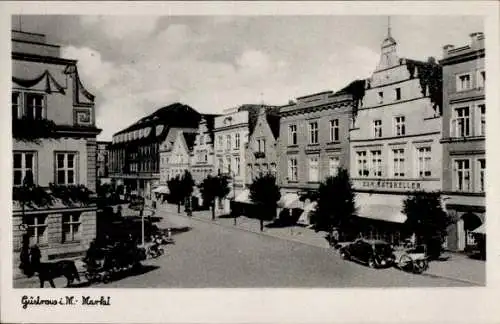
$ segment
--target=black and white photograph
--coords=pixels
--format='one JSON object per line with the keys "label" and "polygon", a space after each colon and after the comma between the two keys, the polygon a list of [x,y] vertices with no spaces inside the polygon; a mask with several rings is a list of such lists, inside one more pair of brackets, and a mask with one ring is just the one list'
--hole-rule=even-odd
{"label": "black and white photograph", "polygon": [[[323,289],[340,294],[367,287],[368,294],[397,288],[407,292],[445,288],[466,291],[488,287],[487,266],[499,256],[489,245],[494,206],[487,207],[495,165],[487,172],[486,134],[496,127],[486,96],[498,95],[498,84],[491,84],[489,65],[490,44],[498,45],[498,30],[488,31],[486,15],[383,11],[363,12],[278,14],[280,6],[265,14],[228,10],[204,14],[172,13],[158,2],[159,10],[138,15],[132,5],[126,14],[108,11],[16,12],[9,14],[7,67],[12,68],[3,87],[11,106],[11,133],[4,133],[9,149],[3,151],[3,183],[8,196],[3,245],[3,268],[9,265],[11,291],[24,298],[12,304],[31,309],[56,302],[67,305],[111,307],[114,294],[130,288],[146,289],[148,293],[232,288],[271,291],[283,289]],[[354,301],[349,307],[356,313],[363,307]],[[498,59],[498,48],[492,48],[493,61]]]}

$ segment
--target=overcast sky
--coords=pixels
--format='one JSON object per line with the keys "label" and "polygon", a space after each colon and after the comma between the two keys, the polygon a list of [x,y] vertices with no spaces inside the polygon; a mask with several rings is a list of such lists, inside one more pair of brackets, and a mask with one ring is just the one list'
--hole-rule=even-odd
{"label": "overcast sky", "polygon": [[[387,32],[387,16],[210,16],[22,16],[22,30],[46,34],[49,42],[61,45],[63,58],[77,59],[80,76],[85,87],[96,96],[96,117],[98,127],[104,129],[98,139],[110,141],[112,134],[158,108],[174,102],[183,102],[203,113],[219,113],[224,109],[248,103],[284,104],[297,97],[326,90],[337,90],[354,79],[369,77],[378,62],[381,43]],[[430,56],[441,58],[442,46],[446,44],[465,45],[471,32],[484,31],[481,17],[419,16],[392,16],[392,34],[398,43],[399,56],[425,60]],[[19,18],[13,15],[12,27],[19,30]]]}

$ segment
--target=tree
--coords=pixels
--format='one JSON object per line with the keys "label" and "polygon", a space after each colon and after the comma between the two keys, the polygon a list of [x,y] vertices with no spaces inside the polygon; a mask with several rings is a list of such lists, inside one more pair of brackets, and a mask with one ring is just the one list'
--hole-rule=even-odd
{"label": "tree", "polygon": [[208,177],[204,179],[200,185],[200,189],[202,197],[204,203],[212,208],[212,220],[216,219],[215,218],[215,203],[217,199],[223,199],[229,194],[230,190],[229,185],[229,181],[228,177],[223,175],[219,175],[214,177],[209,175]]}
{"label": "tree", "polygon": [[167,185],[169,189],[169,196],[172,202],[178,205],[178,213],[180,213],[180,206],[183,198],[183,194],[181,177],[178,174],[176,177],[172,178],[167,181]]}
{"label": "tree", "polygon": [[405,225],[410,235],[415,235],[418,244],[425,244],[427,247],[427,252],[430,258],[438,258],[441,253],[441,247],[447,234],[446,228],[452,223],[452,219],[443,209],[441,205],[440,192],[435,192],[415,191],[407,196],[403,203],[403,208],[402,212],[407,216],[407,220],[405,221]]}
{"label": "tree", "polygon": [[340,231],[344,229],[346,225],[350,223],[352,218],[356,211],[355,202],[355,194],[353,190],[348,170],[343,168],[339,168],[336,176],[331,176],[327,178],[320,185],[318,192],[318,204],[312,220],[317,230],[326,230],[332,238],[334,228],[337,227]]}
{"label": "tree", "polygon": [[274,175],[269,173],[258,176],[250,185],[250,198],[256,205],[262,209],[262,212],[259,212],[260,228],[263,232],[263,223],[265,218],[275,219],[276,214],[276,210],[277,202],[280,200],[281,196],[280,190],[276,183],[276,179]]}

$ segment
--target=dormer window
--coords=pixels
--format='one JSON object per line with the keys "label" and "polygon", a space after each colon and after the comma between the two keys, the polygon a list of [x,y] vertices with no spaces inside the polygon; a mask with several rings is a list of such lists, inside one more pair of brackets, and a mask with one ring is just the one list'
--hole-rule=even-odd
{"label": "dormer window", "polygon": [[384,92],[380,91],[378,93],[378,103],[381,104],[383,103],[383,97],[384,99],[383,93]]}
{"label": "dormer window", "polygon": [[43,118],[44,114],[45,98],[43,94],[29,93],[27,94],[26,95],[26,101],[25,105],[26,105],[25,115],[27,118],[39,120]]}

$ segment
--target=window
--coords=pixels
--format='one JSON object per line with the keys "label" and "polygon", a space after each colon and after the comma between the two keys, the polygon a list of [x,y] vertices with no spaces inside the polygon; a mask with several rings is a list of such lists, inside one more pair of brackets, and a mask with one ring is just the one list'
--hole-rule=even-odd
{"label": "window", "polygon": [[384,98],[383,93],[381,90],[379,93],[378,91],[378,103],[381,104],[383,103],[383,96]]}
{"label": "window", "polygon": [[318,122],[314,121],[316,122],[310,122],[309,125],[309,144],[318,144],[318,131],[319,133],[318,126]]}
{"label": "window", "polygon": [[470,136],[470,116],[469,107],[458,107],[460,108],[455,108],[453,112],[454,116],[453,116],[451,129],[452,133],[452,137],[463,137]]}
{"label": "window", "polygon": [[265,153],[266,149],[265,151],[265,139],[258,139],[257,142],[257,152],[260,152]]}
{"label": "window", "polygon": [[454,169],[455,173],[455,183],[454,187],[456,191],[469,191],[471,190],[470,181],[470,163],[469,159],[460,159],[454,161],[455,167]]}
{"label": "window", "polygon": [[240,157],[235,157],[235,163],[236,175],[239,176],[241,171],[240,162]]}
{"label": "window", "polygon": [[235,135],[235,148],[238,149],[240,148],[240,135],[241,134],[237,133]]}
{"label": "window", "polygon": [[478,179],[479,181],[478,188],[480,192],[485,192],[486,186],[485,181],[484,183],[486,168],[486,159],[479,159],[478,162],[479,175]]}
{"label": "window", "polygon": [[290,158],[288,161],[288,177],[289,181],[297,181],[298,177],[297,163],[297,159],[295,158]]}
{"label": "window", "polygon": [[18,118],[20,115],[21,102],[20,101],[21,97],[19,93],[17,92],[13,92],[12,95],[12,118]]}
{"label": "window", "polygon": [[356,152],[357,159],[356,162],[358,173],[359,176],[368,176],[369,174],[367,156],[366,151],[358,151],[360,152]]}
{"label": "window", "polygon": [[404,177],[405,173],[405,166],[404,149],[394,149],[392,150],[393,160],[393,173],[394,177]]}
{"label": "window", "polygon": [[338,172],[339,164],[339,157],[329,157],[329,175],[332,176],[336,176]]}
{"label": "window", "polygon": [[396,100],[401,100],[401,88],[396,88],[395,91],[395,96]]}
{"label": "window", "polygon": [[297,125],[293,124],[288,126],[288,144],[291,145],[296,145],[297,143]]}
{"label": "window", "polygon": [[311,156],[313,157],[309,157],[308,161],[309,177],[309,181],[312,182],[318,182],[319,180],[319,157],[317,156]]}
{"label": "window", "polygon": [[199,141],[200,145],[204,145],[205,143],[205,139],[204,135],[201,134],[199,137]]}
{"label": "window", "polygon": [[421,148],[417,148],[417,173],[419,177],[427,177],[431,176],[431,147],[419,147]]}
{"label": "window", "polygon": [[480,104],[479,106],[478,104],[479,120],[479,126],[478,128],[479,132],[479,136],[485,136],[486,134],[486,121],[485,108],[485,104]]}
{"label": "window", "polygon": [[457,91],[463,91],[467,90],[471,88],[471,75],[467,73],[465,74],[457,75],[457,83],[456,85]]}
{"label": "window", "polygon": [[80,226],[81,224],[80,218],[80,214],[62,214],[62,237],[63,243],[67,242],[71,242],[80,240],[81,236]]}
{"label": "window", "polygon": [[335,119],[330,121],[330,142],[339,141],[339,120],[337,119]]}
{"label": "window", "polygon": [[42,119],[43,117],[44,101],[44,95],[42,94],[27,94],[26,97],[26,115],[28,118],[35,119]]}
{"label": "window", "polygon": [[370,173],[374,176],[378,177],[382,176],[382,162],[381,151],[379,150],[372,150],[371,152],[370,150],[371,160],[371,168]]}
{"label": "window", "polygon": [[27,173],[31,172],[32,177],[34,182],[35,180],[34,168],[35,162],[35,156],[33,152],[14,152],[13,159],[13,185],[18,186],[22,185]]}
{"label": "window", "polygon": [[219,158],[218,172],[221,173],[224,171],[224,162],[222,158]]}
{"label": "window", "polygon": [[477,74],[477,88],[484,88],[485,86],[486,79],[485,72],[484,70],[479,70]]}
{"label": "window", "polygon": [[28,227],[27,229],[27,233],[30,239],[30,245],[38,244],[38,245],[47,243],[47,215],[31,215],[25,217],[24,222]]}
{"label": "window", "polygon": [[208,161],[208,154],[206,153],[204,153],[203,157],[204,155],[204,162],[207,163]]}
{"label": "window", "polygon": [[478,168],[479,172],[478,181],[478,188],[479,192],[485,192],[485,176],[486,160],[484,159],[478,159]]}
{"label": "window", "polygon": [[[76,184],[75,174],[76,175],[75,169],[76,171],[75,154],[73,153],[56,153],[56,184],[66,185],[71,184]],[[134,163],[135,167],[134,171],[137,171],[137,165]]]}
{"label": "window", "polygon": [[382,121],[380,120],[374,120],[373,123],[374,137],[378,138],[382,137]]}
{"label": "window", "polygon": [[398,116],[394,118],[394,130],[395,136],[404,136],[405,134],[405,117],[403,116]]}
{"label": "window", "polygon": [[227,135],[226,136],[226,149],[229,150],[231,149],[231,135],[229,134]]}
{"label": "window", "polygon": [[219,149],[222,149],[223,147],[223,139],[222,135],[219,135],[218,138]]}
{"label": "window", "polygon": [[231,162],[231,157],[227,156],[229,157],[226,157],[226,167],[225,171],[228,173],[231,173],[232,169]]}

